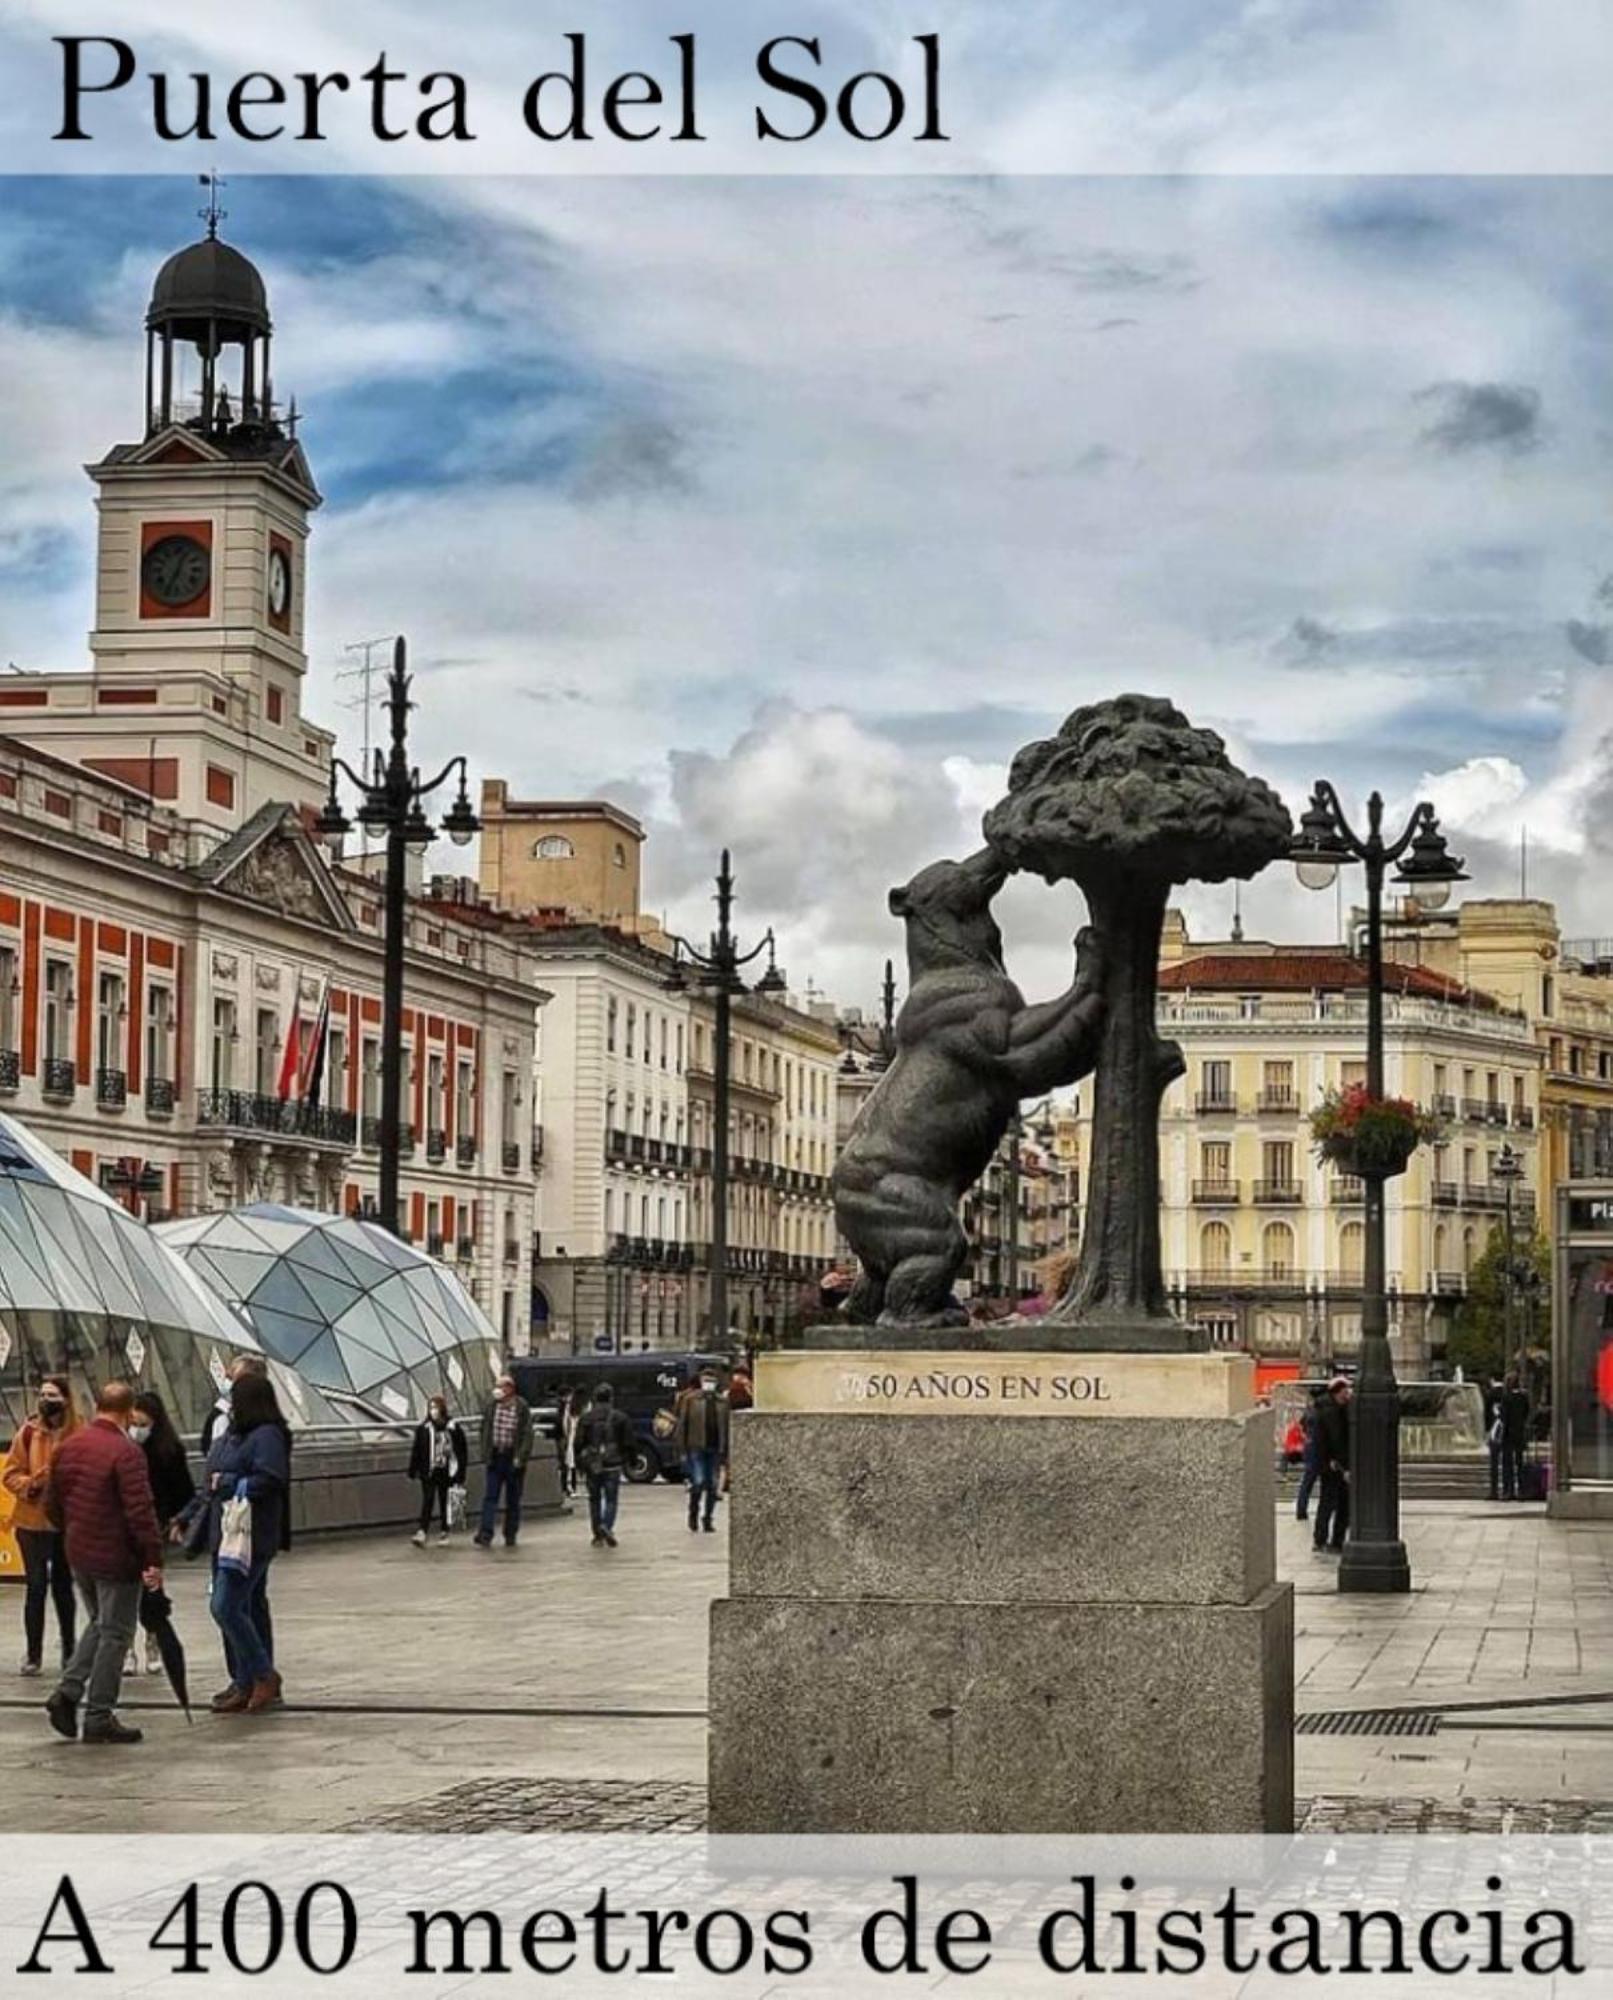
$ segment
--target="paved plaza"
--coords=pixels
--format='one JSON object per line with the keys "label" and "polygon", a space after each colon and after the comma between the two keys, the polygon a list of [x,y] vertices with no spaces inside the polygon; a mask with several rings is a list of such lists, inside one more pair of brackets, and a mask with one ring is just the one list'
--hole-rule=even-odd
{"label": "paved plaza", "polygon": [[[677,1492],[663,1487],[626,1492],[618,1552],[593,1551],[581,1516],[531,1523],[518,1552],[412,1548],[403,1537],[305,1545],[275,1567],[272,1596],[288,1709],[258,1721],[212,1718],[205,1699],[222,1680],[200,1569],[177,1569],[178,1619],[194,1659],[198,1714],[188,1729],[157,1679],[130,1684],[124,1713],[147,1728],[147,1744],[131,1752],[89,1751],[54,1738],[38,1708],[46,1687],[16,1679],[0,1680],[0,1752],[11,1824],[18,1829],[178,1831],[239,1828],[244,1796],[256,1831],[331,1831],[361,1826],[441,1831],[698,1827],[703,1812],[706,1607],[726,1582],[726,1534],[690,1536]],[[1541,1508],[1452,1501],[1411,1505],[1404,1518],[1417,1586],[1410,1598],[1340,1597],[1332,1565],[1311,1555],[1307,1530],[1279,1517],[1280,1560],[1297,1588],[1298,1788],[1307,1825],[1613,1830],[1613,1527],[1548,1523]],[[20,1606],[0,1596],[8,1660]]]}

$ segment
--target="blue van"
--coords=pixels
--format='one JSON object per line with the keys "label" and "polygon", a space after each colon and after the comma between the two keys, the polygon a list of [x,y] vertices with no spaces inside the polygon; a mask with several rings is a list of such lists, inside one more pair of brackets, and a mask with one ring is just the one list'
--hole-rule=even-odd
{"label": "blue van", "polygon": [[633,1483],[651,1483],[660,1475],[673,1482],[682,1478],[681,1465],[671,1439],[657,1436],[654,1423],[658,1413],[671,1411],[681,1391],[706,1367],[714,1368],[725,1383],[733,1363],[729,1357],[692,1351],[650,1351],[604,1355],[534,1356],[516,1358],[510,1366],[519,1393],[535,1408],[558,1436],[559,1414],[571,1394],[580,1387],[587,1396],[599,1383],[610,1382],[616,1404],[630,1416],[638,1436],[640,1451],[623,1467],[626,1478]]}

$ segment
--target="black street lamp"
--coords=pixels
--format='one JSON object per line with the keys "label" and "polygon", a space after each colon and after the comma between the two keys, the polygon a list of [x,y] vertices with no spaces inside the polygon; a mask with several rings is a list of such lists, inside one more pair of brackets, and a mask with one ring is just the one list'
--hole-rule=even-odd
{"label": "black street lamp", "polygon": [[401,1150],[402,1042],[407,850],[431,844],[437,832],[425,815],[422,802],[458,771],[459,791],[440,827],[456,845],[466,845],[481,827],[468,799],[466,758],[452,757],[438,775],[425,783],[409,760],[407,740],[411,677],[406,669],[406,641],[398,637],[387,685],[390,750],[374,750],[372,774],[367,779],[333,755],[327,800],[315,822],[315,833],[335,850],[352,829],[337,796],[337,772],[343,773],[359,793],[358,822],[385,835],[383,989],[377,1222],[395,1235],[400,1234],[399,1173]]}
{"label": "black street lamp", "polygon": [[770,928],[751,951],[741,954],[731,926],[734,887],[729,850],[724,848],[716,881],[718,924],[704,953],[678,934],[673,934],[673,965],[664,983],[668,991],[685,992],[692,982],[711,990],[714,996],[713,1129],[713,1197],[710,1311],[712,1334],[727,1338],[729,1127],[731,1088],[731,1010],[733,998],[747,990],[739,971],[767,951],[768,964],[754,991],[772,996],[784,992],[786,984],[776,965],[774,933]]}
{"label": "black street lamp", "polygon": [[1524,1161],[1509,1142],[1503,1144],[1491,1168],[1491,1177],[1502,1184],[1504,1192],[1504,1259],[1502,1297],[1503,1311],[1503,1375],[1521,1362],[1521,1350],[1515,1359],[1514,1346],[1516,1287],[1514,1189],[1525,1173]]}
{"label": "black street lamp", "polygon": [[[1350,1425],[1350,1521],[1339,1573],[1339,1589],[1346,1592],[1396,1593],[1410,1591],[1409,1559],[1399,1531],[1399,1391],[1389,1344],[1386,1287],[1385,1173],[1363,1164],[1365,1240],[1360,1355]],[[1461,861],[1449,854],[1432,805],[1419,802],[1398,839],[1385,841],[1382,831],[1384,801],[1376,791],[1369,798],[1366,836],[1353,830],[1330,783],[1318,781],[1289,853],[1302,885],[1319,891],[1332,885],[1340,864],[1359,860],[1365,867],[1367,894],[1367,1092],[1375,1100],[1384,1096],[1382,895],[1389,868],[1421,909],[1435,910],[1448,900],[1451,884],[1466,879]]]}
{"label": "black street lamp", "polygon": [[[864,1066],[869,1074],[882,1074],[891,1067],[896,1055],[896,986],[893,962],[889,957],[885,963],[881,994],[881,1017],[873,1050],[867,1055]],[[847,1026],[842,1031],[845,1048],[839,1068],[841,1074],[854,1077],[860,1072],[856,1053],[857,1031]]]}

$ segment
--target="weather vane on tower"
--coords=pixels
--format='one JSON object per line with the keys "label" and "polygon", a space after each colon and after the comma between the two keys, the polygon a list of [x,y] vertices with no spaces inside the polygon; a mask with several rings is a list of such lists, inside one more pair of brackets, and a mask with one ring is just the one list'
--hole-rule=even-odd
{"label": "weather vane on tower", "polygon": [[215,168],[208,173],[199,176],[199,184],[209,190],[207,206],[197,214],[207,223],[207,235],[209,240],[217,240],[220,222],[227,217],[227,212],[221,208],[219,198],[221,189],[227,184]]}

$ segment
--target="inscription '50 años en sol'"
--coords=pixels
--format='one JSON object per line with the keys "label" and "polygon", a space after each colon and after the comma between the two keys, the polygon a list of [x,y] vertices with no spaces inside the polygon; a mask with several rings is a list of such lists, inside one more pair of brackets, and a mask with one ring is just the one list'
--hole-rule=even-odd
{"label": "inscription '50 a\u00f1os en sol'", "polygon": [[868,1405],[926,1403],[1109,1403],[1110,1386],[1101,1375],[1071,1372],[990,1374],[965,1370],[934,1369],[919,1371],[845,1370],[837,1378],[836,1401]]}

